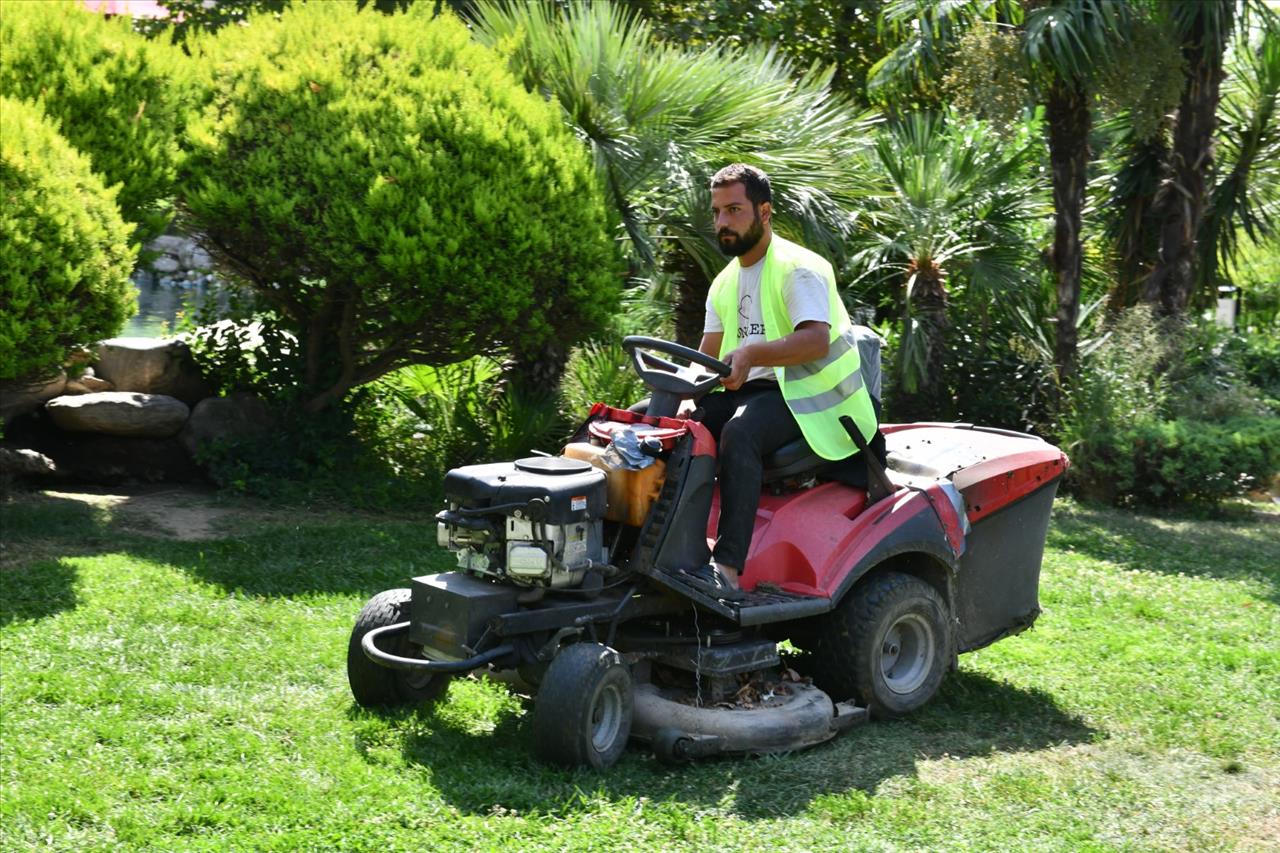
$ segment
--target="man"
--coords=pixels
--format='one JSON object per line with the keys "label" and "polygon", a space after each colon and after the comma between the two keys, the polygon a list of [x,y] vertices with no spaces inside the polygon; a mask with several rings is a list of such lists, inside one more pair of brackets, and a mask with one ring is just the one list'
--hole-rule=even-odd
{"label": "man", "polygon": [[720,516],[712,563],[695,574],[699,586],[723,599],[741,599],[737,580],[747,557],[763,480],[763,458],[803,435],[817,455],[837,461],[857,453],[857,447],[838,419],[849,414],[868,442],[876,434],[877,422],[870,396],[863,384],[858,351],[849,318],[837,293],[832,267],[824,258],[772,233],[772,194],[768,177],[756,167],[735,163],[720,170],[711,181],[713,220],[721,251],[734,257],[710,286],[700,350],[729,363],[733,373],[721,380],[725,391],[707,395],[701,402],[699,418],[718,441]]}

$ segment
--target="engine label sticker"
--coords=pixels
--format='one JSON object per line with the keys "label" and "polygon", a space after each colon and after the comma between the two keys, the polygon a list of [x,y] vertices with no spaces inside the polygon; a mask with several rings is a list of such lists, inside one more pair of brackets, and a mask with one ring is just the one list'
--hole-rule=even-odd
{"label": "engine label sticker", "polygon": [[571,511],[579,511],[587,509],[587,496],[573,496],[571,499]]}

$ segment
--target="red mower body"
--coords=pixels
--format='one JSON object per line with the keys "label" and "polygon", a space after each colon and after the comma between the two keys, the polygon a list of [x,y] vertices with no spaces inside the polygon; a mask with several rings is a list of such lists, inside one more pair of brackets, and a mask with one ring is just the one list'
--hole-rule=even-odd
{"label": "red mower body", "polygon": [[[889,457],[889,476],[898,491],[868,508],[866,491],[830,481],[809,488],[761,496],[752,543],[741,580],[744,590],[773,587],[790,593],[837,600],[870,569],[900,555],[947,569],[935,573],[961,625],[960,652],[976,648],[1029,626],[1039,612],[1037,588],[1050,505],[1069,460],[1060,450],[1033,436],[963,424],[921,423],[883,426]],[[719,516],[719,493],[713,499],[707,532],[709,545],[713,543]]]}

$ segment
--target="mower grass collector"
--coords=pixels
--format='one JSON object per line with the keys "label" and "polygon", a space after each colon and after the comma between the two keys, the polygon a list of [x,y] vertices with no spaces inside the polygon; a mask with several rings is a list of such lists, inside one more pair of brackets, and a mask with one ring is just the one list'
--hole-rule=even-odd
{"label": "mower grass collector", "polygon": [[[454,469],[444,479],[450,507],[437,515],[439,543],[457,554],[457,571],[412,578],[411,588],[385,591],[369,601],[358,616],[348,647],[348,678],[357,703],[367,707],[431,702],[443,695],[452,674],[487,668],[514,670],[537,690],[532,718],[535,749],[546,761],[605,769],[618,760],[630,739],[644,743],[670,762],[723,753],[774,753],[812,746],[869,717],[893,718],[913,712],[932,697],[958,656],[1030,627],[1038,615],[1038,578],[1051,505],[1068,460],[1059,449],[1028,435],[962,424],[923,423],[882,426],[889,469],[864,448],[865,478],[836,474],[800,440],[765,459],[764,489],[738,595],[719,593],[693,574],[707,563],[718,516],[715,442],[700,423],[675,416],[683,399],[701,399],[730,371],[725,363],[674,343],[632,336],[623,343],[652,396],[645,414],[599,404],[560,455]],[[804,679],[782,664],[777,644],[784,639],[806,652]],[[878,370],[878,360],[864,356],[864,371]]]}

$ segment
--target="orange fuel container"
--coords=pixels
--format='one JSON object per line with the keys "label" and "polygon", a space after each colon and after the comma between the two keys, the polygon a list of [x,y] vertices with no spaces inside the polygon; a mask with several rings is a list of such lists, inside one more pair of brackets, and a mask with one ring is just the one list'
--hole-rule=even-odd
{"label": "orange fuel container", "polygon": [[636,470],[610,465],[604,456],[607,448],[586,442],[574,442],[565,446],[563,456],[589,462],[607,474],[607,503],[605,515],[606,519],[638,527],[642,525],[652,503],[657,497],[662,486],[665,473],[665,462],[658,460],[644,469]]}

